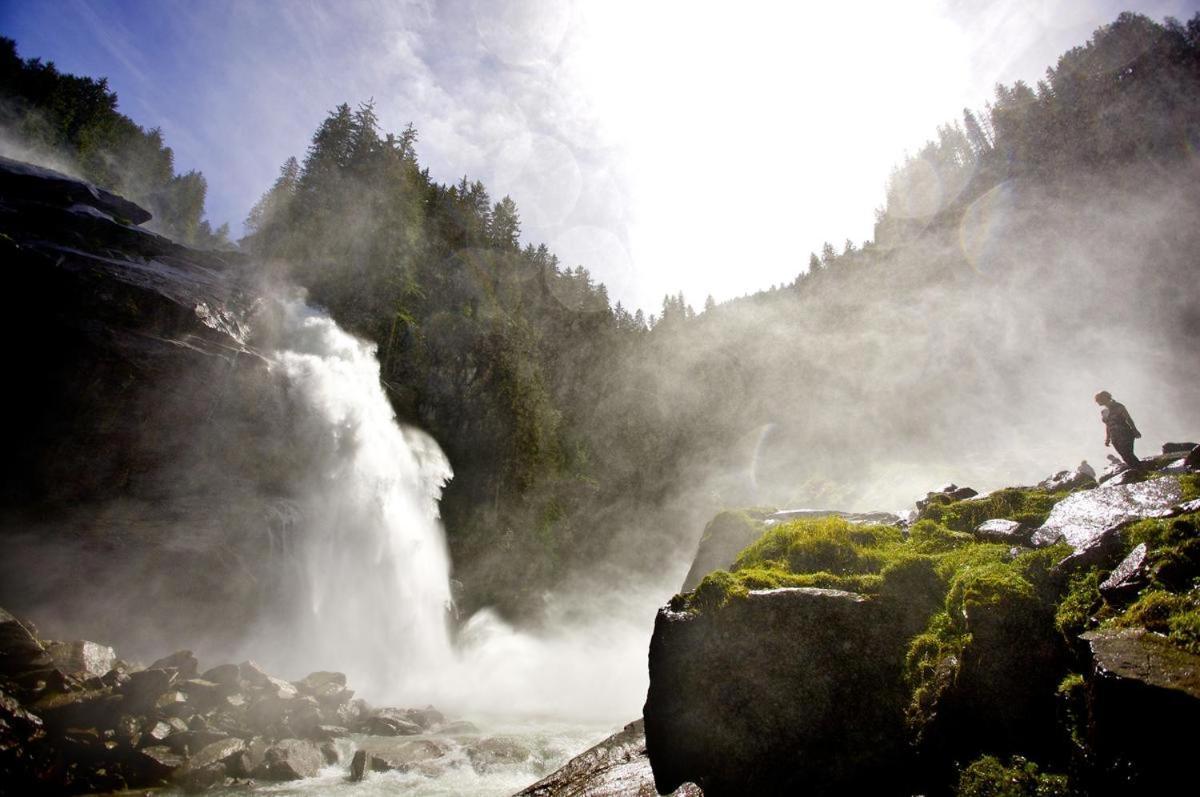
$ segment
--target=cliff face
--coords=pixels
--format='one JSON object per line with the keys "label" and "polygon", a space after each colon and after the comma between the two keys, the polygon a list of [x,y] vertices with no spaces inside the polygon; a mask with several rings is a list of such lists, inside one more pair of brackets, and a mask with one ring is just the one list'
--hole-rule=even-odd
{"label": "cliff face", "polygon": [[[1142,471],[1110,469],[1097,481],[1060,473],[1039,485],[978,496],[971,489],[929,494],[910,526],[856,525],[843,518],[804,518],[769,527],[724,570],[711,573],[658,613],[649,652],[650,685],[644,711],[647,750],[660,794],[692,781],[713,797],[738,794],[990,794],[987,788],[1019,784],[1011,794],[1160,793],[1189,772],[1178,728],[1193,727],[1200,718],[1195,672],[1200,671],[1200,529],[1200,478],[1183,459],[1190,446],[1163,446],[1173,452],[1145,462]],[[741,540],[745,524],[711,523],[714,535],[723,528]],[[1145,727],[1150,705],[1156,719]]]}
{"label": "cliff face", "polygon": [[0,332],[8,343],[6,378],[9,429],[0,498],[0,602],[18,613],[37,615],[55,635],[103,637],[128,646],[131,655],[150,655],[173,642],[224,647],[234,643],[271,587],[272,575],[257,564],[278,551],[286,509],[285,476],[304,462],[303,451],[281,449],[267,462],[258,443],[282,432],[286,388],[270,375],[247,322],[257,306],[253,270],[238,254],[193,251],[136,226],[150,215],[131,203],[66,176],[9,160],[0,160],[0,241],[7,282]]}

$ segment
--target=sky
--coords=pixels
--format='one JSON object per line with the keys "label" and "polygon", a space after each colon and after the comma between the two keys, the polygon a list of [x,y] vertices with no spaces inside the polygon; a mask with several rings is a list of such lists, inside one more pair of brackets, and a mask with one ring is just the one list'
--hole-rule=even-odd
{"label": "sky", "polygon": [[289,155],[302,157],[314,129],[335,105],[373,100],[384,130],[397,132],[411,121],[419,131],[418,157],[438,182],[481,179],[495,200],[509,194],[520,208],[523,243],[546,243],[567,267],[582,264],[626,306],[656,313],[665,294],[681,292],[698,309],[709,294],[719,301],[792,281],[824,243],[869,240],[890,170],[966,108],[982,109],[997,82],[1037,81],[1059,56],[1123,10],[1187,19],[1198,11],[1200,0],[995,0],[817,3],[593,0],[489,2],[485,0],[308,0],[0,0],[0,34],[16,39],[20,55],[54,61],[64,72],[108,77],[124,112],[144,127],[161,127],[180,171],[198,169],[208,178],[208,217],[214,226],[228,221],[235,232]]}

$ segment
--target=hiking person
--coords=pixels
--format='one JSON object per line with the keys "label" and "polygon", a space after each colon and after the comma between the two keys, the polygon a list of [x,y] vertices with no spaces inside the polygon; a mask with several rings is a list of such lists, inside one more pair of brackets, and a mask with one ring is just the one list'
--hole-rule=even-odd
{"label": "hiking person", "polygon": [[1134,452],[1134,440],[1142,437],[1125,406],[1114,400],[1109,392],[1101,391],[1095,395],[1095,402],[1102,406],[1101,419],[1106,428],[1105,447],[1112,446],[1130,468],[1139,468],[1142,464]]}

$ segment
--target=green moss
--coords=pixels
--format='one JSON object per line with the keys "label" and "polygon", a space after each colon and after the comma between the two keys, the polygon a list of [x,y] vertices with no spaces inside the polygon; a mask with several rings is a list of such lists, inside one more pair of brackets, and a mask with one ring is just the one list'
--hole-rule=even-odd
{"label": "green moss", "polygon": [[825,518],[799,520],[777,526],[769,530],[739,555],[734,567],[735,571],[770,563],[780,563],[793,573],[827,572],[839,575],[876,572],[884,565],[885,554],[882,549],[901,544],[902,533],[896,527],[877,525],[854,525],[837,516]]}
{"label": "green moss", "polygon": [[1040,526],[1047,518],[1053,505],[1070,493],[1066,491],[1050,492],[1037,488],[1017,488],[1013,487],[996,491],[984,497],[945,503],[933,502],[922,511],[920,518],[940,523],[952,531],[971,532],[981,523],[990,519],[1007,519],[1014,520],[1033,526]]}
{"label": "green moss", "polygon": [[967,569],[987,565],[1004,563],[1008,561],[1010,546],[997,543],[990,543],[972,542],[947,552],[938,559],[938,571],[947,581],[951,580],[955,575]]}
{"label": "green moss", "polygon": [[1039,608],[1040,602],[1033,586],[1012,565],[996,562],[993,562],[963,569],[951,581],[946,600],[946,610],[953,622],[958,623],[970,617],[985,613],[999,612],[1008,617],[1028,619]]}
{"label": "green moss", "polygon": [[1101,572],[1094,568],[1085,572],[1077,574],[1071,578],[1066,593],[1057,605],[1055,615],[1055,627],[1068,640],[1073,640],[1086,630],[1092,617],[1102,605],[1102,599],[1098,587],[1102,580]]}
{"label": "green moss", "polygon": [[945,579],[938,573],[936,560],[932,556],[917,554],[900,555],[888,563],[881,571],[880,595],[902,605],[927,607],[931,610],[940,606],[944,601],[947,585]]}
{"label": "green moss", "polygon": [[747,595],[748,590],[735,579],[728,571],[719,570],[708,574],[697,587],[692,596],[689,607],[704,611],[716,610],[724,606],[731,600],[743,598]]}
{"label": "green moss", "polygon": [[906,718],[915,738],[919,738],[923,729],[934,716],[939,698],[955,681],[963,651],[971,640],[970,635],[959,631],[947,613],[940,612],[933,615],[925,631],[911,639],[906,653],[904,673],[906,683],[911,691],[910,703],[906,711]]}
{"label": "green moss", "polygon": [[1012,565],[1021,576],[1031,583],[1043,599],[1051,603],[1058,600],[1059,580],[1051,574],[1051,568],[1057,563],[1073,552],[1073,548],[1065,542],[1046,547],[1022,552],[1013,560]]}
{"label": "green moss", "polygon": [[1185,501],[1200,499],[1200,473],[1189,473],[1180,477],[1180,483],[1182,491],[1182,500]]}
{"label": "green moss", "polygon": [[1065,797],[1073,793],[1067,776],[1041,772],[1037,765],[1019,756],[1014,756],[1006,765],[994,756],[987,755],[977,759],[962,771],[956,792],[957,797]]}
{"label": "green moss", "polygon": [[1111,624],[1117,627],[1141,627],[1167,635],[1169,639],[1180,647],[1194,653],[1200,653],[1200,593],[1193,591],[1186,594],[1179,594],[1157,589],[1150,589],[1143,592],[1141,596],[1120,615],[1112,620]]}

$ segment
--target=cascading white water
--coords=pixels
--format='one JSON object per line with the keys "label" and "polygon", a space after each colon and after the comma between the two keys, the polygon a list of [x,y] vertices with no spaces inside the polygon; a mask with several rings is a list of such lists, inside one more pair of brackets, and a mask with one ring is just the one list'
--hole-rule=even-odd
{"label": "cascading white water", "polygon": [[272,641],[292,668],[323,668],[343,670],[354,687],[371,696],[417,699],[423,674],[442,671],[452,658],[446,615],[450,605],[449,558],[436,507],[443,486],[452,474],[448,461],[428,434],[399,425],[383,389],[374,346],[352,337],[327,316],[295,298],[280,302],[280,345],[268,358],[286,376],[290,398],[320,429],[309,437],[322,449],[314,458],[319,472],[312,473],[299,509],[299,527],[293,551],[296,570],[294,622]]}
{"label": "cascading white water", "polygon": [[[253,635],[246,653],[295,678],[318,668],[345,671],[350,685],[371,701],[407,705],[433,704],[460,715],[503,717],[536,716],[621,724],[637,716],[646,687],[645,651],[657,606],[672,587],[627,584],[614,576],[609,587],[583,583],[577,597],[560,596],[550,602],[546,622],[537,633],[520,632],[486,609],[466,621],[453,645],[446,615],[451,602],[449,557],[437,507],[443,485],[452,476],[450,465],[431,436],[398,423],[381,382],[375,347],[345,332],[327,315],[294,298],[274,302],[279,341],[267,355],[272,367],[282,373],[287,387],[287,415],[307,450],[307,481],[289,486],[299,505],[285,507],[275,552],[263,551],[265,565],[286,571],[283,615],[274,612]],[[682,572],[663,577],[673,585],[682,578]]]}

